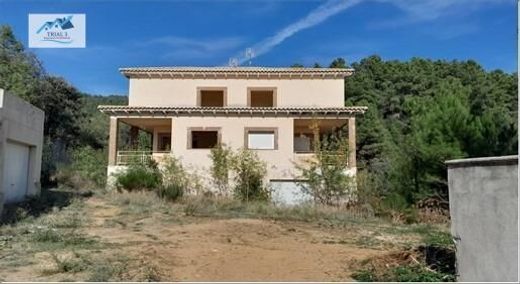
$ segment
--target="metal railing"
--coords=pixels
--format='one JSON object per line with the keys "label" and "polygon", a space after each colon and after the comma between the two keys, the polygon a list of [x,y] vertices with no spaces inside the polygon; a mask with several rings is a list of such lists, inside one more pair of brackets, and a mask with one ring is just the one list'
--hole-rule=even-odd
{"label": "metal railing", "polygon": [[160,161],[162,157],[172,153],[169,151],[118,151],[117,154],[116,161],[117,165],[126,165],[134,163],[147,163],[154,159]]}

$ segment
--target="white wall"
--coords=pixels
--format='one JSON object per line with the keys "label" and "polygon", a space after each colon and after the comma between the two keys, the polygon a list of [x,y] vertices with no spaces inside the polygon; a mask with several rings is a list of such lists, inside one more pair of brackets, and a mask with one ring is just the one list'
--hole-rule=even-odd
{"label": "white wall", "polygon": [[227,105],[231,107],[243,106],[247,106],[247,92],[248,87],[276,87],[277,107],[311,106],[324,107],[344,107],[344,81],[342,78],[338,79],[285,79],[281,80],[269,79],[160,79],[153,78],[151,79],[144,79],[130,78],[129,89],[129,106],[197,106],[197,88],[202,87],[227,87]]}
{"label": "white wall", "polygon": [[[4,162],[6,147],[6,143],[16,143],[30,147],[28,187],[27,192],[28,195],[34,195],[39,194],[40,188],[41,161],[42,157],[43,134],[44,118],[44,112],[19,98],[14,96],[7,95],[4,90],[0,89],[0,187],[3,184],[4,176],[4,168],[9,166]],[[0,194],[4,189],[0,188]]]}

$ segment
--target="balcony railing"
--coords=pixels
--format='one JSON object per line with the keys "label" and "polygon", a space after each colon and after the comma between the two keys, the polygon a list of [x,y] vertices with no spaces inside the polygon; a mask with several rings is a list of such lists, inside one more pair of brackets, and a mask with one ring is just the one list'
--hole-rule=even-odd
{"label": "balcony railing", "polygon": [[172,153],[169,151],[117,151],[117,157],[116,161],[117,165],[126,165],[134,163],[147,163],[153,160],[160,162],[163,158]]}

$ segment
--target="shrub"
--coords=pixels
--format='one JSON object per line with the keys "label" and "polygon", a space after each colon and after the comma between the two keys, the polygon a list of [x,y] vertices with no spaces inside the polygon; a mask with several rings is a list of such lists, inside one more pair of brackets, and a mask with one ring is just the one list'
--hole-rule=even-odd
{"label": "shrub", "polygon": [[174,201],[182,197],[184,193],[184,188],[178,184],[171,184],[167,185],[163,185],[159,188],[157,192],[159,196],[159,197],[172,201]]}
{"label": "shrub", "polygon": [[229,175],[231,164],[232,154],[233,154],[231,149],[225,145],[220,144],[216,147],[211,149],[210,157],[212,161],[212,165],[210,170],[213,181],[218,190],[221,195],[227,194],[229,187]]}
{"label": "shrub", "polygon": [[[305,165],[296,165],[300,173],[300,179],[306,181],[299,183],[304,191],[313,197],[314,201],[326,205],[338,205],[343,201],[352,197],[355,182],[353,178],[347,175],[345,172],[348,160],[348,141],[344,139],[342,133],[338,132],[324,138],[323,140],[315,139],[314,146],[315,158],[309,159]],[[319,134],[317,125],[312,126],[316,138]]]}
{"label": "shrub", "polygon": [[87,146],[72,150],[69,154],[71,158],[69,164],[62,164],[58,169],[56,176],[57,181],[59,185],[70,187],[70,188],[81,189],[85,187],[93,188],[101,188],[105,185],[106,179],[106,163],[107,156],[104,150],[96,150],[88,146]]}
{"label": "shrub", "polygon": [[233,156],[232,168],[235,173],[234,195],[238,199],[244,201],[266,201],[270,199],[270,192],[264,185],[264,179],[267,172],[266,165],[255,153],[246,149],[241,149],[237,154]]}
{"label": "shrub", "polygon": [[160,171],[159,173],[156,165],[131,164],[125,172],[117,175],[117,180],[116,187],[120,190],[122,189],[130,191],[139,190],[152,190],[158,188],[162,184]]}

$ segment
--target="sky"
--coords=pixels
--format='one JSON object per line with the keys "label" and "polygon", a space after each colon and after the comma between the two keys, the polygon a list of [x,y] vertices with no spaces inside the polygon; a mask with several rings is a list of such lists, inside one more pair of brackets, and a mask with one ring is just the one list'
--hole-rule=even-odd
{"label": "sky", "polygon": [[[115,94],[124,95],[128,94],[128,80],[119,73],[118,68],[136,66],[224,66],[234,57],[241,65],[264,66],[289,66],[295,63],[311,66],[316,62],[326,67],[334,58],[343,57],[349,63],[356,62],[365,57],[376,54],[387,60],[408,60],[413,57],[450,60],[475,60],[488,70],[501,69],[507,72],[517,72],[517,0],[326,0],[322,1],[268,0],[197,0],[193,1],[167,0],[52,0],[0,0],[0,23],[12,26],[17,38],[28,46],[28,13],[86,13],[86,48],[74,49],[30,48],[41,60],[48,73],[64,77],[82,92],[104,95]],[[246,48],[252,48],[254,55],[250,63],[245,56]]]}

